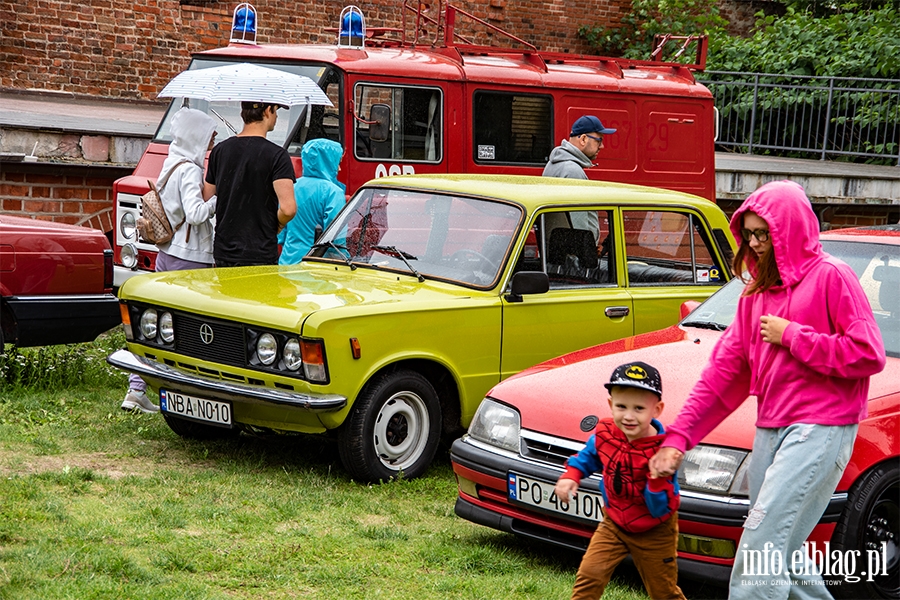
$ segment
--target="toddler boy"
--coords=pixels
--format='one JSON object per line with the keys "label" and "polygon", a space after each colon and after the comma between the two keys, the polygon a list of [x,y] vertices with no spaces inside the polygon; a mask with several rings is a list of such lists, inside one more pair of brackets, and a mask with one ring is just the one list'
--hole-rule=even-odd
{"label": "toddler boy", "polygon": [[566,470],[555,485],[555,494],[563,502],[577,494],[579,480],[595,472],[603,473],[600,489],[604,502],[605,517],[596,530],[579,567],[572,595],[573,600],[600,598],[615,569],[627,555],[631,555],[649,595],[655,600],[685,599],[677,583],[677,511],[679,504],[677,473],[669,478],[652,478],[647,464],[664,439],[664,430],[657,418],[663,410],[661,377],[657,369],[643,362],[632,362],[617,367],[605,387],[610,391],[609,403],[613,418],[601,420],[584,448],[567,461]]}

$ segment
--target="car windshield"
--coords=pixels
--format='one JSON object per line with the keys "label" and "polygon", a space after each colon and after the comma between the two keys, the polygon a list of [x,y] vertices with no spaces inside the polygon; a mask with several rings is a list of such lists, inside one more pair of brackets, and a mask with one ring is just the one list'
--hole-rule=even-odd
{"label": "car windshield", "polygon": [[[200,110],[212,116],[217,122],[217,130],[216,143],[220,142],[241,131],[243,124],[240,114],[241,110],[239,101],[213,102],[190,98],[174,98],[154,137],[154,142],[172,142],[171,121],[177,111],[183,106]],[[268,134],[267,139],[280,146],[285,146],[288,136],[293,130],[301,116],[305,116],[306,105],[294,105],[288,111],[280,110],[275,129]],[[255,63],[267,67],[308,77],[321,86],[323,76],[327,69],[325,65],[301,64]],[[234,61],[216,60],[205,58],[199,58],[192,61],[187,70],[204,69],[234,64]]]}
{"label": "car windshield", "polygon": [[506,202],[456,196],[428,191],[414,191],[379,188],[363,188],[348,204],[320,239],[308,258],[315,257],[405,272],[417,276],[448,280],[475,287],[488,288],[496,284],[524,215],[520,206]]}
{"label": "car windshield", "polygon": [[[849,264],[859,278],[862,287],[869,301],[882,334],[887,356],[900,358],[900,290],[897,285],[900,280],[900,246],[849,241],[823,240],[822,245],[825,251]],[[731,324],[735,316],[738,300],[745,286],[739,278],[735,278],[696,309],[681,322],[682,326],[718,329],[723,329]]]}

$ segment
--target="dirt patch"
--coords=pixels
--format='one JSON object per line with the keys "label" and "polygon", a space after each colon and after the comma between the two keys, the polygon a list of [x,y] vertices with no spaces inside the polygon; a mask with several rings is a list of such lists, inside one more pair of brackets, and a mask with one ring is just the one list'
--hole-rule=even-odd
{"label": "dirt patch", "polygon": [[149,476],[154,470],[155,464],[138,458],[126,457],[114,457],[104,453],[74,454],[39,456],[30,455],[24,456],[20,453],[5,451],[0,451],[0,475],[4,476],[17,475],[29,475],[41,473],[62,471],[65,467],[85,469],[113,479],[119,479],[130,475],[139,476]]}

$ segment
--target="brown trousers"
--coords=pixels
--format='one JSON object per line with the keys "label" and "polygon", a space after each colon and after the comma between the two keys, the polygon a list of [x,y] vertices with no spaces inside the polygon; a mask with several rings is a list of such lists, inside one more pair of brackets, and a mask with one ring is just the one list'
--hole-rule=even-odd
{"label": "brown trousers", "polygon": [[649,596],[654,600],[685,600],[684,596],[677,584],[677,567],[676,558],[678,533],[677,514],[673,514],[667,521],[645,532],[631,533],[621,529],[608,518],[604,519],[595,531],[578,570],[571,600],[595,600],[601,597],[615,569],[627,555],[631,554]]}

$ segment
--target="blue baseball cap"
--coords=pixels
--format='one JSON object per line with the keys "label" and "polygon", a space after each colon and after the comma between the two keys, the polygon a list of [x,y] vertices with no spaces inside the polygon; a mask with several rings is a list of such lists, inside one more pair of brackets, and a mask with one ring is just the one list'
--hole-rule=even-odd
{"label": "blue baseball cap", "polygon": [[615,133],[618,130],[610,128],[605,128],[600,120],[596,117],[592,115],[585,115],[576,120],[571,129],[570,137],[574,137],[580,135],[594,133],[598,133],[606,135]]}

